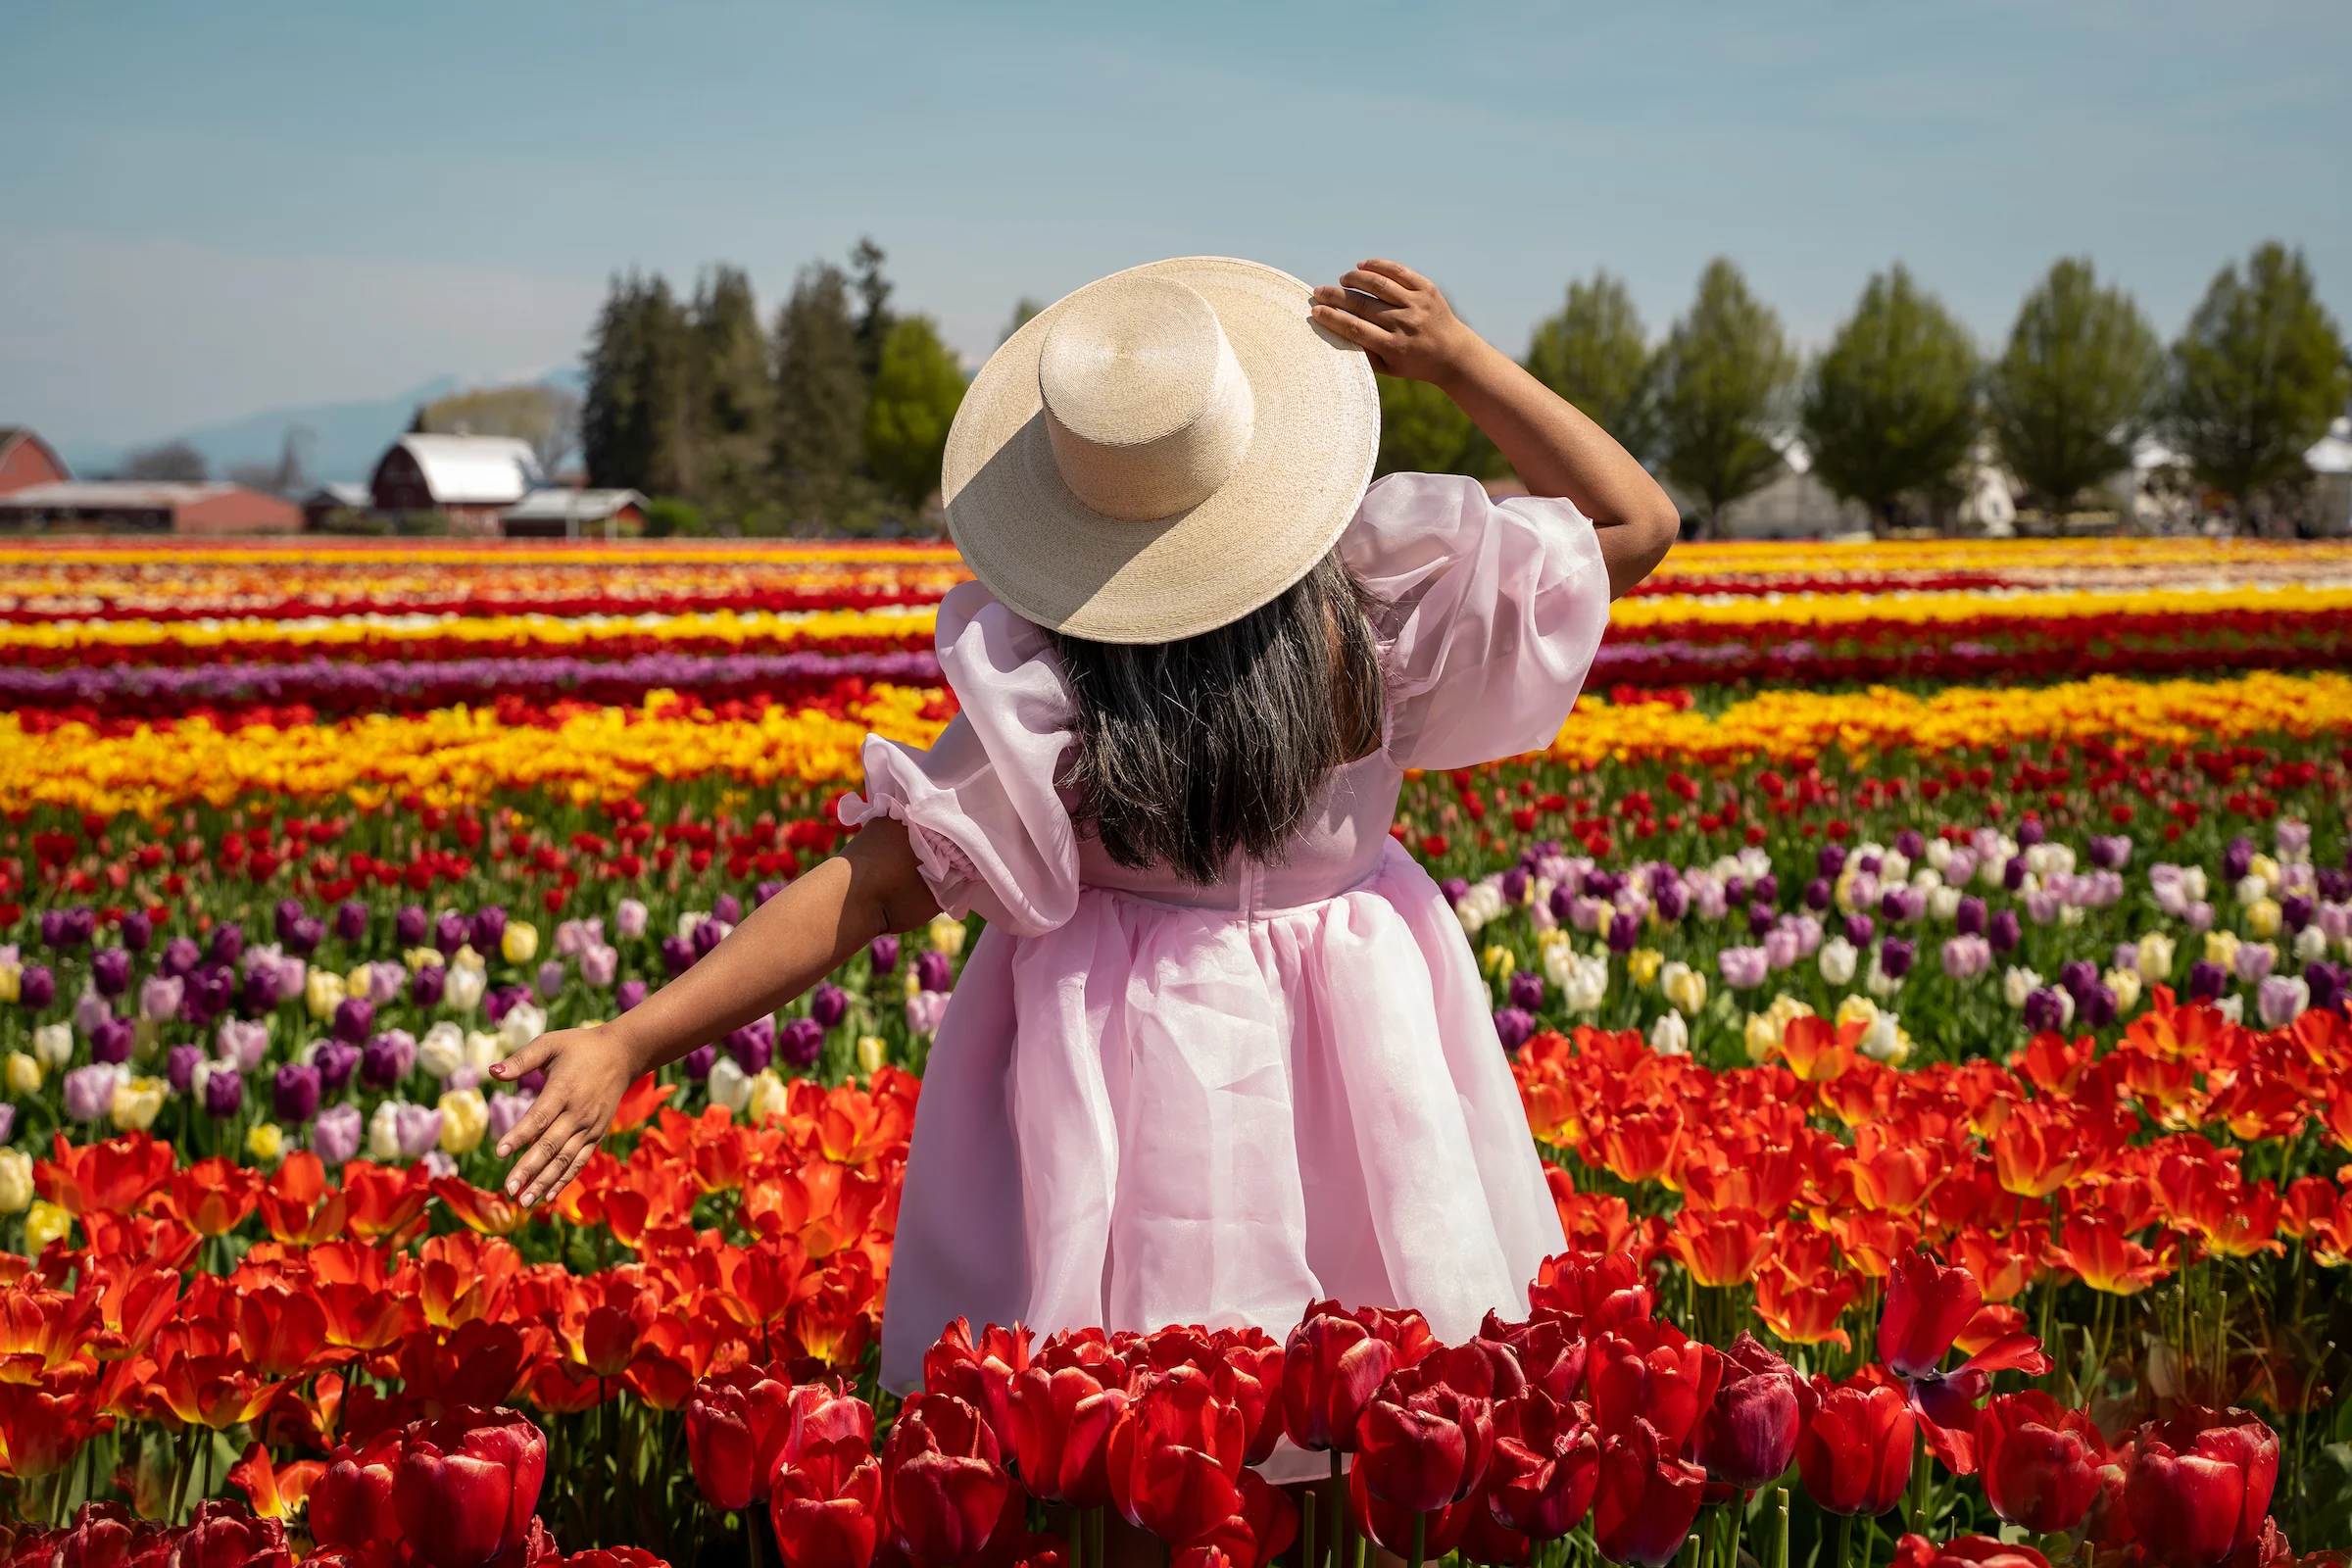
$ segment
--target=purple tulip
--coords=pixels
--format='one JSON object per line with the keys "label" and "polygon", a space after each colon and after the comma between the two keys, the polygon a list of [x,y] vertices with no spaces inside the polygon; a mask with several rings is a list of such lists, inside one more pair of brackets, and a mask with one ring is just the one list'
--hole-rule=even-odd
{"label": "purple tulip", "polygon": [[743,911],[741,902],[732,893],[723,893],[713,902],[712,912],[715,917],[731,926],[741,922]]}
{"label": "purple tulip", "polygon": [[2225,851],[2222,863],[2224,881],[2235,884],[2249,873],[2255,849],[2252,839],[2244,835],[2238,835],[2230,840]]}
{"label": "purple tulip", "polygon": [[127,989],[130,970],[130,956],[127,951],[118,947],[99,950],[93,955],[91,965],[92,982],[100,995],[111,998],[122,996]]}
{"label": "purple tulip", "polygon": [[2006,891],[2015,892],[2022,888],[2030,869],[2023,855],[2010,857],[2004,865],[2002,879]]}
{"label": "purple tulip", "polygon": [[393,1124],[396,1146],[402,1157],[415,1161],[435,1153],[444,1116],[437,1106],[430,1107],[395,1102]]}
{"label": "purple tulip", "polygon": [[2250,984],[2257,984],[2271,975],[2276,959],[2276,951],[2269,943],[2240,943],[2236,951],[2234,968],[2238,979]]}
{"label": "purple tulip", "polygon": [[182,978],[159,974],[147,976],[140,986],[138,1008],[140,1016],[159,1023],[170,1021],[178,1016],[187,989],[186,981]]}
{"label": "purple tulip", "polygon": [[357,1106],[345,1104],[332,1107],[320,1113],[311,1128],[310,1145],[322,1162],[330,1166],[339,1166],[354,1156],[360,1149],[365,1130],[363,1117]]}
{"label": "purple tulip", "polygon": [[2290,894],[2280,901],[2280,914],[2282,927],[2291,934],[2300,932],[2310,923],[2315,912],[2315,906],[2311,898],[2298,894]]}
{"label": "purple tulip", "polygon": [[952,965],[945,955],[934,950],[927,949],[916,955],[915,971],[920,990],[944,993],[953,990],[954,980]]}
{"label": "purple tulip", "polygon": [[730,924],[714,914],[696,925],[690,939],[692,951],[697,960],[714,951],[729,933]]}
{"label": "purple tulip", "polygon": [[1844,923],[1845,940],[1858,949],[1867,947],[1875,940],[1876,928],[1875,922],[1870,915],[1857,913],[1847,916]]}
{"label": "purple tulip", "polygon": [[[1689,909],[1690,895],[1680,879],[1653,883],[1652,906],[1661,921],[1669,924],[1678,922]],[[1561,892],[1555,890],[1552,900],[1554,913],[1564,920],[1566,917],[1560,906],[1562,898]]]}
{"label": "purple tulip", "polygon": [[273,1105],[276,1116],[281,1120],[298,1124],[310,1121],[318,1111],[321,1091],[321,1075],[317,1066],[291,1062],[277,1068],[273,1081]]}
{"label": "purple tulip", "polygon": [[375,1009],[373,1003],[363,997],[348,997],[337,1004],[330,1030],[336,1039],[356,1045],[365,1042],[372,1031]]}
{"label": "purple tulip", "polygon": [[228,1010],[235,997],[235,979],[233,971],[226,965],[207,962],[187,973],[180,1016],[199,1029]]}
{"label": "purple tulip", "polygon": [[897,936],[885,934],[872,940],[867,949],[870,968],[875,976],[895,972],[901,956],[901,941]]}
{"label": "purple tulip", "polygon": [[1503,872],[1500,881],[1500,890],[1505,903],[1514,906],[1523,904],[1527,898],[1530,879],[1528,873],[1523,867],[1513,866]]}
{"label": "purple tulip", "polygon": [[1983,935],[1986,930],[1987,908],[1984,899],[1971,895],[1959,899],[1955,913],[1955,930],[1962,935]]}
{"label": "purple tulip", "polygon": [[487,1103],[488,1117],[488,1136],[493,1142],[505,1138],[522,1118],[536,1099],[535,1093],[501,1092],[490,1097]]}
{"label": "purple tulip", "polygon": [[26,965],[19,979],[20,1004],[27,1009],[36,1011],[46,1007],[54,1001],[56,988],[54,974],[46,965]]}
{"label": "purple tulip", "polygon": [[280,900],[273,909],[273,931],[280,943],[286,942],[290,935],[293,925],[304,913],[304,907],[300,901],[290,898]]}
{"label": "purple tulip", "polygon": [[679,1062],[684,1075],[689,1081],[700,1082],[707,1080],[716,1057],[716,1048],[710,1044],[696,1049],[685,1055]]}
{"label": "purple tulip", "polygon": [[411,905],[403,906],[396,911],[394,922],[395,943],[402,948],[412,948],[424,944],[428,930],[428,916],[421,906]]}
{"label": "purple tulip", "polygon": [[172,1090],[179,1093],[187,1093],[193,1083],[196,1067],[206,1059],[202,1049],[192,1045],[182,1044],[171,1047],[166,1054],[166,1077]]}
{"label": "purple tulip", "polygon": [[158,964],[158,972],[169,977],[183,977],[193,971],[201,956],[201,951],[192,940],[184,936],[173,938],[166,944]]}
{"label": "purple tulip", "polygon": [[123,1072],[121,1067],[110,1064],[93,1064],[70,1070],[64,1075],[63,1094],[67,1115],[74,1120],[91,1122],[107,1115],[110,1110],[116,1087]]}
{"label": "purple tulip", "polygon": [[363,1056],[359,1047],[341,1039],[331,1039],[319,1043],[313,1055],[313,1064],[318,1068],[322,1092],[330,1095],[342,1093]]}
{"label": "purple tulip", "polygon": [[245,1083],[239,1073],[217,1065],[206,1077],[204,1087],[204,1107],[208,1115],[218,1120],[224,1120],[237,1114],[242,1106]]}
{"label": "purple tulip", "polygon": [[2087,858],[2094,867],[2105,869],[2120,869],[2128,864],[2133,842],[2127,836],[2105,836],[2093,835],[2087,842]]}
{"label": "purple tulip", "polygon": [[2017,840],[2022,847],[2029,848],[2042,843],[2047,835],[2039,819],[2030,815],[2018,825]]}
{"label": "purple tulip", "polygon": [[584,950],[579,958],[581,977],[588,984],[599,988],[612,987],[616,974],[618,957],[617,950],[607,945],[599,944]]}
{"label": "purple tulip", "polygon": [[[1750,936],[1760,938],[1773,929],[1776,923],[1776,916],[1772,905],[1759,900],[1749,904],[1747,911],[1747,928]],[[1614,951],[1630,952],[1634,944],[1633,936],[1629,935],[1627,946],[1622,949],[1614,949],[1615,933],[1612,929],[1611,941]],[[1620,915],[1619,919],[1631,919],[1631,916]]]}
{"label": "purple tulip", "polygon": [[109,1016],[90,1031],[90,1049],[93,1061],[114,1064],[125,1063],[130,1057],[135,1040],[134,1026],[126,1019]]}
{"label": "purple tulip", "polygon": [[347,900],[336,908],[334,919],[334,930],[339,939],[348,944],[357,944],[365,938],[369,925],[369,911],[366,905],[356,900]]}
{"label": "purple tulip", "polygon": [[640,901],[624,897],[615,905],[614,922],[616,934],[624,940],[633,940],[645,934],[649,917],[647,906]]}
{"label": "purple tulip", "polygon": [[279,999],[278,974],[273,965],[258,964],[246,972],[240,994],[241,1011],[258,1016],[268,1013],[276,1006]]}
{"label": "purple tulip", "polygon": [[815,1064],[822,1051],[825,1029],[812,1018],[794,1018],[783,1024],[778,1050],[781,1059],[795,1068],[806,1068]]}
{"label": "purple tulip", "polygon": [[2022,939],[2022,927],[2015,910],[2005,908],[1993,911],[1987,923],[1986,934],[1990,945],[1997,954],[2015,950]]}
{"label": "purple tulip", "polygon": [[2026,1027],[2037,1034],[2062,1028],[2066,1015],[2066,1004],[2059,990],[2049,987],[2041,987],[2029,994],[2023,1010]]}
{"label": "purple tulip", "polygon": [[840,1023],[846,1014],[849,998],[845,991],[829,982],[818,982],[809,995],[809,1017],[816,1022],[820,1030],[829,1030]]}
{"label": "purple tulip", "polygon": [[1612,898],[1621,886],[1620,878],[1607,871],[1593,868],[1586,872],[1583,878],[1582,890],[1587,897],[1605,900]]}
{"label": "purple tulip", "polygon": [[1822,878],[1834,881],[1843,870],[1847,858],[1847,853],[1841,845],[1824,845],[1817,853],[1817,871]]}
{"label": "purple tulip", "polygon": [[1765,953],[1768,967],[1776,972],[1791,967],[1800,956],[1800,936],[1792,924],[1779,924],[1762,934],[1762,946]]}
{"label": "purple tulip", "polygon": [[2191,1000],[2216,1000],[2222,995],[2228,983],[2229,973],[2220,964],[2205,960],[2199,960],[2191,965],[2187,983],[2187,993]]}
{"label": "purple tulip", "polygon": [[503,906],[493,905],[484,907],[475,913],[469,926],[469,939],[476,952],[487,956],[495,954],[508,923],[508,916]]}
{"label": "purple tulip", "polygon": [[380,1090],[392,1089],[413,1069],[416,1049],[416,1042],[407,1031],[395,1029],[377,1034],[369,1039],[363,1050],[358,1074],[365,1086]]}
{"label": "purple tulip", "polygon": [[1892,848],[1907,860],[1916,862],[1925,854],[1926,842],[1921,833],[1914,829],[1906,828],[1897,834]]}
{"label": "purple tulip", "polygon": [[439,964],[426,964],[414,972],[410,979],[411,1001],[420,1010],[429,1010],[442,1001],[447,981],[447,968]]}
{"label": "purple tulip", "polygon": [[1763,948],[1735,946],[1721,949],[1717,956],[1718,968],[1726,985],[1737,990],[1751,989],[1764,983],[1769,971],[1768,957]]}
{"label": "purple tulip", "polygon": [[1544,1001],[1545,987],[1543,977],[1532,970],[1518,969],[1510,975],[1506,988],[1508,1006],[1533,1014],[1541,1010]]}
{"label": "purple tulip", "polygon": [[144,911],[132,910],[122,916],[119,926],[122,946],[132,952],[144,952],[150,944],[153,934],[153,922]]}
{"label": "purple tulip", "polygon": [[777,1033],[776,1020],[771,1016],[761,1016],[732,1031],[725,1037],[724,1044],[729,1054],[746,1074],[756,1074],[767,1067],[774,1053]]}
{"label": "purple tulip", "polygon": [[1640,918],[1631,912],[1618,911],[1610,918],[1606,936],[1607,945],[1612,952],[1620,954],[1631,953],[1638,944],[1641,930]]}
{"label": "purple tulip", "polygon": [[1441,892],[1450,906],[1457,906],[1466,895],[1470,886],[1466,879],[1457,876],[1444,879],[1440,883]]}
{"label": "purple tulip", "polygon": [[754,907],[761,906],[781,893],[788,884],[781,879],[770,879],[758,882],[754,887],[752,896]]}
{"label": "purple tulip", "polygon": [[673,936],[662,939],[660,951],[665,972],[673,978],[683,974],[693,965],[698,956],[692,943],[684,938]]}
{"label": "purple tulip", "polygon": [[324,922],[317,917],[306,914],[296,919],[285,939],[285,947],[292,953],[306,956],[314,953],[324,940],[326,929]]}
{"label": "purple tulip", "polygon": [[40,938],[44,946],[51,949],[63,950],[76,945],[75,924],[71,918],[69,909],[49,908],[41,911],[39,919]]}
{"label": "purple tulip", "polygon": [[446,911],[435,921],[433,936],[434,946],[445,956],[453,956],[467,943],[469,928],[465,916],[454,911]]}
{"label": "purple tulip", "polygon": [[1959,980],[1974,979],[1987,972],[1991,962],[1991,951],[1989,945],[1981,934],[1970,933],[1948,938],[1941,948],[1941,966],[1946,976]]}
{"label": "purple tulip", "polygon": [[2341,903],[2352,896],[2352,875],[2331,866],[2317,869],[2315,879],[2320,898],[2328,903]]}
{"label": "purple tulip", "polygon": [[209,953],[214,962],[232,966],[243,954],[244,936],[240,922],[226,921],[215,927],[210,938]]}
{"label": "purple tulip", "polygon": [[1831,881],[1824,877],[1816,877],[1807,882],[1802,894],[1802,901],[1805,906],[1818,911],[1828,909],[1833,902],[1834,891]]}
{"label": "purple tulip", "polygon": [[613,994],[617,1011],[625,1013],[643,1003],[649,992],[648,984],[644,980],[633,978],[619,983]]}
{"label": "purple tulip", "polygon": [[1915,955],[1914,945],[1906,939],[1889,937],[1881,944],[1879,956],[1879,968],[1887,978],[1898,980],[1906,976],[1913,965]]}
{"label": "purple tulip", "polygon": [[240,1071],[250,1071],[259,1066],[270,1047],[270,1030],[263,1022],[229,1018],[221,1021],[216,1036],[216,1059],[234,1066]]}
{"label": "purple tulip", "polygon": [[1780,889],[1777,874],[1767,872],[1753,879],[1748,891],[1751,900],[1761,902],[1769,906],[1777,906]]}
{"label": "purple tulip", "polygon": [[1508,1054],[1516,1054],[1535,1034],[1536,1020],[1526,1011],[1514,1006],[1497,1009],[1494,1014],[1494,1024],[1503,1050]]}
{"label": "purple tulip", "polygon": [[2075,959],[2062,964],[2057,974],[2057,983],[2074,997],[2080,1006],[2087,991],[2098,983],[2098,972],[2096,964],[2086,959]]}
{"label": "purple tulip", "polygon": [[0,1102],[0,1144],[6,1144],[13,1136],[17,1107],[13,1102]]}
{"label": "purple tulip", "polygon": [[2113,1022],[2117,1014],[2118,1004],[2115,993],[2106,984],[2093,984],[2078,1001],[2080,1015],[2088,1026],[2094,1028],[2104,1027]]}
{"label": "purple tulip", "polygon": [[106,1000],[93,990],[85,989],[75,1001],[73,1021],[75,1032],[87,1036],[114,1015]]}
{"label": "purple tulip", "polygon": [[486,995],[484,1005],[487,1020],[494,1027],[518,1005],[529,1001],[531,992],[529,987],[510,985],[495,988]]}
{"label": "purple tulip", "polygon": [[1726,879],[1723,885],[1723,897],[1727,906],[1737,906],[1745,903],[1747,899],[1747,881],[1741,876],[1735,875]]}
{"label": "purple tulip", "polygon": [[[1566,886],[1554,887],[1546,903],[1556,922],[1569,923],[1577,896]],[[1459,899],[1449,899],[1449,903],[1458,904]],[[1463,893],[1466,897],[1467,886],[1466,882],[1463,886]]]}
{"label": "purple tulip", "polygon": [[2304,978],[2309,989],[2310,1006],[2324,1012],[2335,1010],[2344,1000],[2346,989],[2344,971],[2340,966],[2323,961],[2316,961],[2305,967]]}

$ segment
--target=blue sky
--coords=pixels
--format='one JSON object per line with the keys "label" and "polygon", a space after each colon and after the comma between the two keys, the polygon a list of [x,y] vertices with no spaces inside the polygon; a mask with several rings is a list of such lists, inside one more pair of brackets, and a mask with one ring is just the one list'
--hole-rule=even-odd
{"label": "blue sky", "polygon": [[0,423],[25,419],[65,440],[138,440],[276,406],[382,396],[444,372],[483,380],[572,361],[610,273],[635,265],[685,277],[710,260],[743,264],[771,304],[801,265],[876,236],[906,307],[930,312],[967,356],[984,356],[1020,294],[1051,298],[1106,270],[1170,253],[1239,253],[1324,277],[1369,253],[1398,257],[1437,276],[1475,324],[1515,352],[1571,277],[1604,266],[1627,277],[1654,331],[1678,313],[1709,256],[1731,255],[1802,341],[1821,342],[1874,270],[1901,258],[1989,343],[2004,333],[2021,295],[2057,255],[2084,252],[2132,290],[2169,337],[2216,269],[2269,235],[2304,245],[2339,319],[2352,314],[2352,191],[2340,158],[2352,85],[2352,6],[2316,3],[1653,3],[1644,5],[876,4],[823,8],[710,3],[72,4],[18,0],[0,139]]}

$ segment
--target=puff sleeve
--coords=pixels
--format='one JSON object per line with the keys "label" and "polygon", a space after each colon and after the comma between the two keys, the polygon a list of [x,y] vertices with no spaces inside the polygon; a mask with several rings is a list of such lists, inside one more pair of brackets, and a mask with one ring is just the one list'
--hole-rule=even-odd
{"label": "puff sleeve", "polygon": [[1377,601],[1374,630],[1386,653],[1389,755],[1400,765],[1433,768],[1467,766],[1547,747],[1566,721],[1609,619],[1610,586],[1592,522],[1566,499],[1523,497],[1491,500],[1478,482],[1465,476],[1399,473],[1374,483],[1341,542],[1343,559]]}
{"label": "puff sleeve", "polygon": [[939,606],[936,641],[941,665],[961,710],[927,752],[870,735],[863,744],[866,792],[843,799],[839,820],[851,827],[883,815],[906,822],[926,882],[943,909],[956,916],[975,910],[993,925],[1027,938],[1056,929],[1072,916],[1079,891],[1076,834],[1054,783],[1064,750],[1072,740],[1073,707],[1056,656],[1045,632],[1006,609],[975,581],[952,589]]}

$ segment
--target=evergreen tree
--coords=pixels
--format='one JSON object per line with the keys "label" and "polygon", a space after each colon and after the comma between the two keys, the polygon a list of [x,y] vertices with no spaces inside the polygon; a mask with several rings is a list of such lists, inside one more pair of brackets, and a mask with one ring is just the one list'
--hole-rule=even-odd
{"label": "evergreen tree", "polygon": [[704,274],[692,306],[692,463],[686,492],[721,522],[740,527],[751,525],[772,488],[771,448],[774,388],[769,376],[767,345],[749,279],[741,270],[720,265]]}
{"label": "evergreen tree", "polygon": [[1376,476],[1398,471],[1466,474],[1483,479],[1502,476],[1508,469],[1494,446],[1445,391],[1430,383],[1382,374],[1377,377],[1382,419],[1381,438],[1375,468]]}
{"label": "evergreen tree", "polygon": [[861,370],[869,381],[878,373],[883,348],[897,319],[887,306],[893,287],[881,270],[887,254],[869,236],[861,238],[851,256],[851,283],[858,303],[856,330]]}
{"label": "evergreen tree", "polygon": [[1724,507],[1769,482],[1782,468],[1782,458],[1772,438],[1784,418],[1788,394],[1798,368],[1775,312],[1752,296],[1737,267],[1720,257],[1707,267],[1689,314],[1677,321],[1659,355],[1657,370],[1658,453],[1664,474],[1699,500],[1708,531],[1718,529]]}
{"label": "evergreen tree", "polygon": [[2290,251],[2274,240],[2254,251],[2242,276],[2234,264],[2218,273],[2172,352],[2166,429],[2197,479],[2229,494],[2244,513],[2256,505],[2260,491],[2304,476],[2304,455],[2343,409],[2352,375],[2339,328],[2317,297],[2308,264],[2300,250]]}
{"label": "evergreen tree", "polygon": [[1539,323],[1525,363],[1530,372],[1592,418],[1637,457],[1645,456],[1655,439],[1651,412],[1651,359],[1644,326],[1624,283],[1603,270],[1588,281],[1570,282],[1562,312]]}
{"label": "evergreen tree", "polygon": [[1817,472],[1834,493],[1865,503],[1881,525],[1894,521],[1898,498],[1943,481],[1965,461],[1976,438],[1977,351],[1966,329],[1935,298],[1920,291],[1907,269],[1899,265],[1871,278],[1854,313],[1815,364],[1803,399],[1801,424]]}
{"label": "evergreen tree", "polygon": [[776,318],[771,338],[774,378],[770,458],[786,515],[797,527],[858,529],[871,524],[872,488],[861,475],[867,381],[861,363],[847,278],[839,268],[820,263],[803,270]]}
{"label": "evergreen tree", "polygon": [[595,328],[588,357],[588,388],[581,418],[581,441],[591,485],[634,488],[651,495],[677,495],[683,488],[682,462],[692,426],[687,415],[687,318],[662,277],[643,278],[634,273],[614,278]]}
{"label": "evergreen tree", "polygon": [[1990,368],[1986,389],[1987,420],[2003,463],[2051,511],[2063,513],[2089,487],[2130,466],[2132,444],[2144,428],[2163,362],[2158,339],[2131,296],[2119,288],[2100,287],[2088,259],[2061,259],[2023,304],[2001,359]]}
{"label": "evergreen tree", "polygon": [[865,410],[864,444],[868,466],[885,493],[913,514],[941,485],[942,460],[950,427],[967,385],[956,357],[943,345],[930,318],[917,316],[897,320],[884,345]]}

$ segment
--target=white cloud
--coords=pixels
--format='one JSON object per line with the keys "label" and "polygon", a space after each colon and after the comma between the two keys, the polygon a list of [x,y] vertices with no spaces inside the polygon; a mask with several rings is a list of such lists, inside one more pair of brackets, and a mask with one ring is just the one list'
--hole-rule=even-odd
{"label": "white cloud", "polygon": [[603,279],[452,264],[393,263],[344,257],[242,254],[167,238],[122,238],[92,232],[0,232],[0,297],[11,301],[10,321],[0,340],[0,422],[27,422],[58,439],[122,441],[230,418],[262,407],[370,397],[444,373],[474,380],[536,372],[576,359],[602,293]]}

